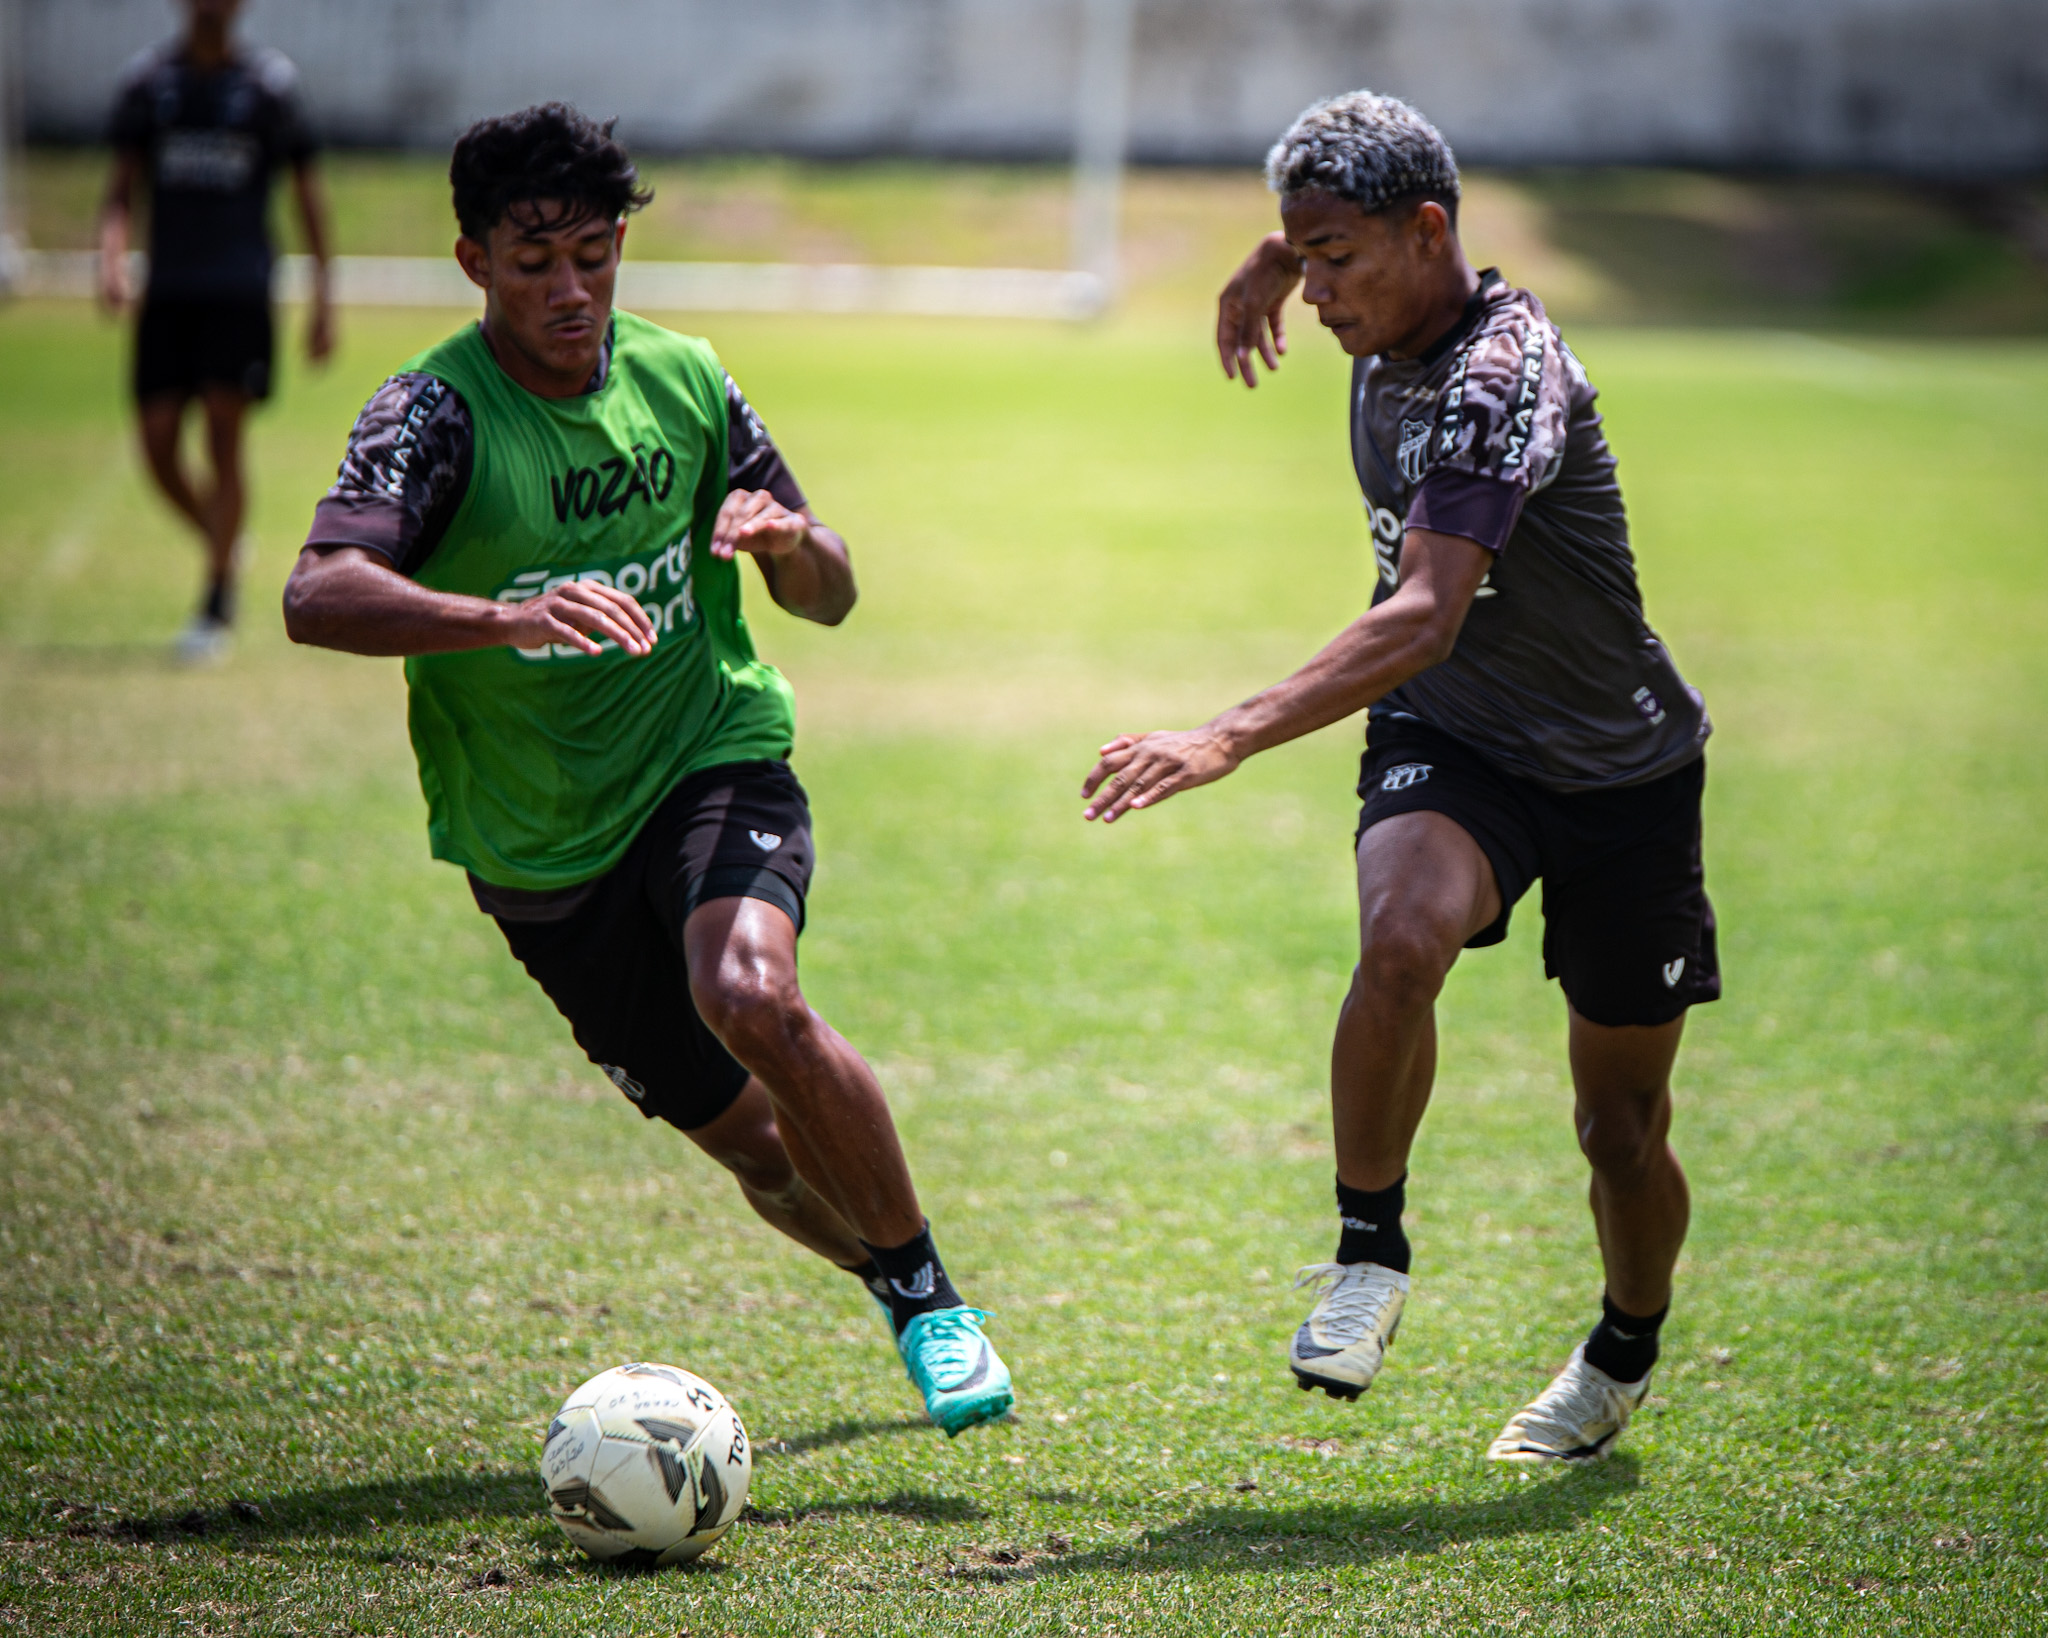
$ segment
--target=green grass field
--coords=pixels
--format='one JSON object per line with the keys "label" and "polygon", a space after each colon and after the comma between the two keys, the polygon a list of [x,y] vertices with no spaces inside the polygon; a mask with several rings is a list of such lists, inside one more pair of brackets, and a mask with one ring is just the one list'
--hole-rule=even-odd
{"label": "green grass field", "polygon": [[[173,673],[162,656],[193,595],[196,555],[143,490],[124,424],[119,333],[76,306],[0,310],[0,1405],[0,1628],[27,1633],[1753,1633],[2014,1633],[2048,1628],[2048,1222],[2048,792],[2047,349],[2036,343],[1825,342],[1789,334],[1577,331],[1621,453],[1653,615],[1717,716],[1707,822],[1729,997],[1697,1018],[1681,1066],[1679,1133],[1697,1204],[1657,1392],[1610,1462],[1538,1479],[1489,1469],[1479,1452],[1593,1318],[1600,1289],[1562,1074],[1562,1003],[1541,978],[1534,907],[1450,980],[1442,1084],[1413,1169],[1418,1291],[1386,1376],[1352,1408],[1294,1391],[1281,1352],[1304,1307],[1288,1281],[1332,1239],[1324,1054],[1355,938],[1347,872],[1357,725],[1338,727],[1106,834],[1079,823],[1076,782],[1110,731],[1191,721],[1289,667],[1361,606],[1371,566],[1346,466],[1341,361],[1305,324],[1288,371],[1254,396],[1224,386],[1193,323],[1143,313],[1097,329],[815,320],[704,321],[863,570],[865,602],[841,631],[804,628],[754,600],[762,645],[796,679],[823,859],[804,954],[811,996],[881,1068],[948,1259],[1018,1373],[1020,1415],[950,1444],[926,1426],[862,1292],[763,1229],[685,1141],[640,1119],[578,1055],[452,871],[427,860],[395,665],[290,649],[274,598],[357,403],[445,314],[348,314],[345,353],[325,376],[293,370],[256,431],[258,557],[241,652],[218,673]],[[552,1406],[593,1369],[639,1356],[684,1362],[727,1388],[758,1440],[752,1514],[705,1569],[647,1575],[594,1570],[547,1522],[533,1463]]]}

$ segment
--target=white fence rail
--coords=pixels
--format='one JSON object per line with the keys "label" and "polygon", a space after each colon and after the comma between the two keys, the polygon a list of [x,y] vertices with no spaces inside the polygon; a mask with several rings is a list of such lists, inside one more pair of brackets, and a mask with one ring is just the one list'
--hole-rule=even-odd
{"label": "white fence rail", "polygon": [[[656,311],[797,312],[1083,320],[1103,312],[1110,295],[1105,281],[1093,273],[1035,269],[829,264],[626,261],[620,270],[617,298],[622,307]],[[450,258],[340,256],[331,266],[335,298],[343,306],[479,307],[481,295]],[[17,292],[27,296],[90,297],[97,291],[98,255],[90,251],[28,251],[22,253]],[[295,255],[280,257],[274,291],[284,301],[302,300],[310,285],[310,258]],[[147,260],[138,252],[131,259],[131,284],[140,289]]]}

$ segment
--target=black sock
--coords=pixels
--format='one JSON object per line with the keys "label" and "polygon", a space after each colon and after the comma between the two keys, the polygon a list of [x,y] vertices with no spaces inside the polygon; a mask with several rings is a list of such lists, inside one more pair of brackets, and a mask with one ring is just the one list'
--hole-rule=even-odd
{"label": "black sock", "polygon": [[929,1221],[911,1241],[894,1248],[885,1248],[862,1242],[885,1281],[893,1324],[899,1335],[915,1316],[929,1311],[961,1306],[961,1299],[951,1284],[931,1238]]}
{"label": "black sock", "polygon": [[861,1281],[878,1300],[886,1304],[890,1301],[891,1294],[886,1277],[882,1273],[878,1263],[871,1257],[858,1266],[838,1265]]}
{"label": "black sock", "polygon": [[1659,1356],[1659,1330],[1669,1310],[1669,1305],[1648,1317],[1632,1316],[1620,1309],[1603,1293],[1603,1318],[1590,1332],[1584,1352],[1585,1361],[1618,1382],[1633,1383],[1642,1380],[1654,1366]]}
{"label": "black sock", "polygon": [[230,583],[224,578],[217,578],[210,582],[203,608],[204,616],[209,620],[222,625],[231,623],[233,618],[233,592]]}
{"label": "black sock", "polygon": [[1410,1270],[1411,1248],[1399,1221],[1405,1204],[1405,1174],[1394,1184],[1377,1192],[1354,1189],[1337,1180],[1336,1193],[1342,1227],[1335,1261],[1346,1264],[1372,1262],[1405,1274]]}

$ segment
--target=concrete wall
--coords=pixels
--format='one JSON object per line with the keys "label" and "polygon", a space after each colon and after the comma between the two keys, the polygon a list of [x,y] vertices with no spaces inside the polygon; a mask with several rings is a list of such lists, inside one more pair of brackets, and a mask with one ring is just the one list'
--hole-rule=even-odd
{"label": "concrete wall", "polygon": [[[1972,173],[2048,170],[2048,0],[1137,0],[1132,149],[1142,159],[1245,162],[1258,156],[1301,105],[1362,83],[1409,97],[1436,120],[1468,162],[1682,162]],[[249,0],[246,28],[299,62],[319,124],[335,140],[441,147],[470,118],[552,96],[622,119],[622,133],[649,150],[748,149],[814,154],[907,153],[1054,157],[1069,152],[1081,0]],[[124,60],[173,24],[170,0],[17,0],[28,130],[38,138],[93,136]]]}

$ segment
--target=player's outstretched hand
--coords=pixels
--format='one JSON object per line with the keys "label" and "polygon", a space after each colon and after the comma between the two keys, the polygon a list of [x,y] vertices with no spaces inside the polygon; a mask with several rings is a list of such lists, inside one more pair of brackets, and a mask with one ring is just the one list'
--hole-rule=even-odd
{"label": "player's outstretched hand", "polygon": [[1153,806],[1178,792],[1216,781],[1234,770],[1240,759],[1214,730],[1206,727],[1188,731],[1155,731],[1141,735],[1120,735],[1101,747],[1097,763],[1083,782],[1084,820],[1101,819],[1108,824],[1129,810]]}
{"label": "player's outstretched hand", "polygon": [[711,545],[712,555],[730,561],[739,550],[766,558],[783,557],[799,549],[808,537],[809,521],[803,514],[784,507],[766,490],[732,490],[727,496],[714,523]]}
{"label": "player's outstretched hand", "polygon": [[1219,298],[1216,344],[1226,376],[1241,380],[1248,389],[1258,385],[1254,353],[1270,371],[1276,371],[1286,350],[1284,319],[1285,302],[1301,279],[1300,259],[1277,232],[1264,238],[1226,284]]}
{"label": "player's outstretched hand", "polygon": [[550,643],[576,648],[589,655],[597,656],[608,641],[630,655],[641,658],[650,653],[658,637],[652,618],[634,597],[614,587],[590,581],[573,581],[516,606],[504,641],[508,647],[537,648]]}

